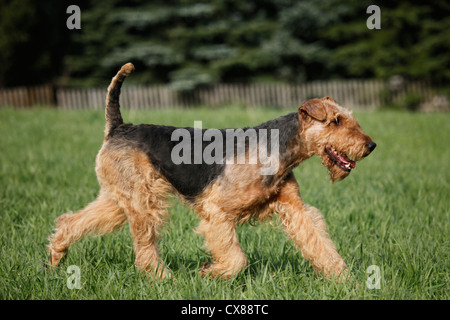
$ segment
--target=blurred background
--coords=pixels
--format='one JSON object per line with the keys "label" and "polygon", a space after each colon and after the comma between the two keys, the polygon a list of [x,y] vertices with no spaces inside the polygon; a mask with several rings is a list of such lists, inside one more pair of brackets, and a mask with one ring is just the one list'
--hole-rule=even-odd
{"label": "blurred background", "polygon": [[[375,1],[355,0],[155,0],[151,1],[135,0],[0,0],[0,299],[221,299],[290,299],[400,300],[449,299],[450,227],[449,167],[450,113],[450,1],[398,0]],[[300,182],[302,198],[324,212],[331,237],[352,271],[352,281],[344,285],[321,280],[282,232],[276,219],[257,228],[245,225],[237,229],[250,263],[242,275],[231,281],[212,281],[200,279],[198,273],[202,262],[211,261],[200,236],[191,231],[199,222],[191,210],[174,201],[161,244],[161,256],[173,272],[178,283],[150,281],[135,270],[131,234],[125,227],[114,235],[81,240],[60,268],[45,271],[47,238],[55,226],[54,219],[63,213],[78,210],[94,199],[98,193],[98,183],[94,173],[95,157],[103,141],[105,97],[108,84],[121,66],[131,61],[137,70],[126,79],[120,98],[125,122],[159,124],[180,127],[191,126],[200,119],[204,128],[238,128],[253,126],[296,110],[301,103],[311,98],[330,96],[341,105],[352,109],[363,129],[378,144],[374,153],[358,164],[351,176],[338,184],[331,185],[319,158],[304,162],[293,171]],[[66,267],[77,265],[82,271],[82,289],[68,290]],[[375,265],[381,268],[381,289],[372,290],[367,287],[368,267]],[[68,29],[67,23],[75,13],[66,11],[71,4],[80,7],[80,29]],[[371,4],[380,7],[380,29],[368,29],[372,14],[366,11]]]}
{"label": "blurred background", "polygon": [[[0,105],[26,106],[53,105],[68,108],[103,108],[105,89],[111,78],[124,63],[132,61],[137,71],[125,82],[129,89],[123,96],[132,108],[208,105],[219,105],[235,102],[250,105],[290,107],[312,97],[327,95],[350,107],[373,108],[389,107],[413,110],[449,110],[450,50],[450,3],[446,1],[415,1],[409,0],[387,1],[335,0],[296,1],[292,0],[219,0],[213,1],[171,0],[157,1],[131,0],[64,1],[0,0]],[[71,14],[66,12],[68,5],[78,5],[81,11],[81,29],[68,30],[66,23]],[[381,29],[369,29],[366,22],[371,15],[365,11],[373,3],[381,9]]]}

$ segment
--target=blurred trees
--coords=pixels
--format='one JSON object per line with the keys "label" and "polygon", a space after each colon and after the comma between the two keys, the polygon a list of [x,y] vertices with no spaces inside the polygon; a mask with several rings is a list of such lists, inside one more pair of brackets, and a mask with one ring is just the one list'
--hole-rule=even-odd
{"label": "blurred trees", "polygon": [[[219,82],[286,82],[293,83],[317,79],[356,77],[387,77],[397,74],[412,78],[429,78],[435,81],[450,81],[449,59],[450,31],[450,5],[445,1],[419,1],[401,0],[379,4],[381,11],[381,30],[369,30],[366,26],[367,14],[366,9],[373,1],[349,0],[317,0],[313,1],[279,0],[218,0],[212,1],[174,0],[103,0],[76,2],[43,0],[38,2],[27,0],[0,0],[0,84],[9,85],[27,84],[52,80],[65,85],[105,85],[121,65],[130,60],[136,65],[136,74],[129,80],[141,83],[168,83],[173,89],[188,90],[201,85]],[[67,30],[64,23],[68,17],[65,11],[68,5],[78,3],[81,9],[81,30]]]}
{"label": "blurred trees", "polygon": [[70,2],[66,1],[42,0],[37,1],[29,0],[0,0],[0,86],[7,85],[26,85],[50,82],[63,73],[66,67],[63,63],[64,56],[68,54],[71,45],[71,35],[66,26],[66,9]]}
{"label": "blurred trees", "polygon": [[450,17],[450,1],[432,1],[408,0],[386,1],[381,5],[381,30],[369,30],[365,27],[367,16],[361,15],[370,3],[366,1],[350,0],[337,0],[336,5],[346,7],[345,14],[341,16],[343,21],[332,26],[325,31],[325,35],[330,41],[334,41],[337,49],[333,60],[341,66],[341,70],[348,76],[359,77],[377,77],[384,78],[396,75],[400,75],[410,78],[428,78],[435,82],[443,83],[450,80]]}
{"label": "blurred trees", "polygon": [[83,15],[83,31],[75,40],[85,48],[82,55],[70,56],[70,64],[73,68],[72,76],[82,80],[89,79],[90,85],[105,80],[125,61],[132,61],[140,71],[134,79],[139,82],[168,83],[175,89],[188,90],[200,85],[221,82],[279,81],[296,82],[333,76],[330,58],[332,52],[320,35],[321,30],[337,21],[336,15],[331,2],[326,0],[301,2],[285,0],[219,0],[203,3],[191,0],[171,1],[153,1],[149,4],[145,1],[134,0],[132,5],[115,0],[103,0]]}

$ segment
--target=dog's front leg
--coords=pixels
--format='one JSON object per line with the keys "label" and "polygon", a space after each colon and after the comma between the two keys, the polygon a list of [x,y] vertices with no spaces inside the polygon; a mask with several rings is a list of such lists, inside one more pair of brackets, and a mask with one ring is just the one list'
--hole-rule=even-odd
{"label": "dog's front leg", "polygon": [[234,222],[227,219],[222,219],[215,217],[217,218],[205,219],[201,220],[199,227],[197,228],[197,232],[204,235],[207,248],[211,251],[213,258],[213,263],[204,263],[200,272],[201,276],[210,275],[213,277],[220,277],[224,279],[227,279],[238,274],[247,264],[247,260],[244,252],[239,244]]}
{"label": "dog's front leg", "polygon": [[338,253],[333,243],[328,234],[327,227],[322,215],[316,208],[304,204],[300,196],[298,185],[292,173],[282,189],[276,201],[275,208],[286,232],[300,249],[304,258],[311,261],[314,268],[319,272],[323,272],[325,276],[330,277],[336,276],[342,279],[345,278],[346,269],[346,265],[344,261]]}

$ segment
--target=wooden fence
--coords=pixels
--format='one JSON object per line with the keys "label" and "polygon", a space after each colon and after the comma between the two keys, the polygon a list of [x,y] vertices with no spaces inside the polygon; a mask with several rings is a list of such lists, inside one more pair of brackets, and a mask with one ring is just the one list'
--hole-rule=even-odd
{"label": "wooden fence", "polygon": [[[409,82],[394,90],[388,81],[378,80],[338,80],[334,81],[314,81],[309,83],[297,85],[277,84],[219,84],[187,92],[177,92],[166,86],[124,86],[120,99],[122,105],[129,109],[188,107],[204,105],[213,107],[235,103],[250,107],[255,106],[294,107],[309,99],[317,97],[330,96],[343,106],[358,109],[369,109],[378,108],[389,103],[394,103],[413,95],[419,97],[421,103],[432,100],[434,96],[432,88],[425,81]],[[103,109],[105,104],[106,88],[68,88],[45,86],[22,88],[0,89],[0,106],[31,107],[37,105],[48,105],[66,109]]]}
{"label": "wooden fence", "polygon": [[4,88],[0,88],[0,106],[28,107],[37,106],[41,105],[44,106],[50,106],[55,105],[56,100],[54,94],[54,88],[50,85],[41,85],[43,86],[26,87]]}

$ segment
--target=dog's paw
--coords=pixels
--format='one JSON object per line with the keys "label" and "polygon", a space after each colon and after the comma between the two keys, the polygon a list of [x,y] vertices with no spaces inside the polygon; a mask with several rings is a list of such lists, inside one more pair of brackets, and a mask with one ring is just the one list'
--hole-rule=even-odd
{"label": "dog's paw", "polygon": [[212,267],[212,263],[210,262],[204,262],[201,267],[199,272],[201,276],[206,276],[211,275],[212,271],[213,271]]}

